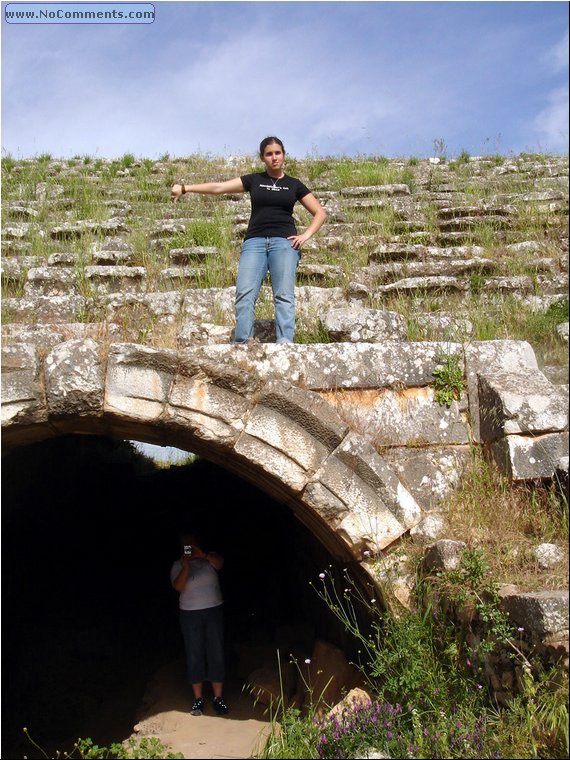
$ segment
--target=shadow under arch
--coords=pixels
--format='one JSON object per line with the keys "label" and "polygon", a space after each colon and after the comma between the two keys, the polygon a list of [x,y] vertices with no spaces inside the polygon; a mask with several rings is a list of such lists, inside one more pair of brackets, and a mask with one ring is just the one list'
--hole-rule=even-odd
{"label": "shadow under arch", "polygon": [[[290,568],[298,574],[315,577],[326,552],[304,566],[302,559],[310,553],[308,530],[296,530],[290,507],[272,501],[268,495],[247,482],[241,488],[233,474],[204,459],[188,468],[202,470],[201,480],[185,481],[184,467],[167,486],[168,472],[154,473],[157,482],[149,487],[153,474],[144,474],[135,488],[121,460],[110,468],[106,459],[93,456],[99,436],[70,434],[17,448],[5,460],[11,470],[18,455],[23,472],[19,484],[36,481],[32,496],[19,503],[17,489],[9,495],[9,514],[19,514],[18,526],[23,533],[15,546],[9,530],[3,537],[10,545],[12,562],[4,553],[9,568],[20,569],[13,581],[22,581],[20,562],[31,556],[42,570],[42,583],[37,582],[36,570],[28,561],[29,573],[20,594],[25,612],[20,622],[9,599],[3,624],[16,626],[3,641],[18,675],[27,678],[28,692],[37,711],[43,698],[59,705],[52,722],[63,712],[80,719],[82,701],[65,675],[95,680],[98,670],[112,668],[106,658],[107,639],[125,660],[132,657],[137,677],[144,675],[154,660],[144,633],[150,618],[161,622],[153,628],[154,636],[167,636],[166,647],[177,647],[178,633],[173,622],[174,598],[169,603],[166,578],[172,544],[163,550],[163,557],[146,562],[167,532],[158,517],[175,498],[190,492],[212,524],[226,521],[235,507],[234,521],[228,526],[224,554],[234,553],[234,569],[243,550],[256,556],[226,585],[227,598],[242,606],[247,597],[257,618],[248,620],[230,611],[232,625],[242,625],[263,640],[263,624],[280,623],[271,602],[284,604],[284,615],[302,614],[303,598],[294,599],[295,589],[285,590],[285,584],[298,582]],[[141,596],[137,597],[138,604],[126,604],[132,584],[140,585],[138,563],[150,565],[144,584],[152,574],[161,590],[147,594],[149,610],[140,610]],[[226,493],[234,499],[227,509],[214,512],[213,505]],[[85,577],[85,567],[77,561],[82,554],[91,559],[93,577]],[[26,458],[32,448],[41,467],[26,468]],[[5,696],[23,691],[11,688],[9,668],[5,670]],[[240,598],[234,587],[249,576],[252,586],[242,589]],[[140,628],[136,643],[129,640],[131,623]],[[265,547],[255,543],[260,535],[269,538]],[[139,525],[126,540],[129,523]],[[268,576],[268,584],[258,583],[261,572]],[[271,583],[280,591],[271,600]],[[281,564],[281,573],[276,573],[271,561]],[[55,609],[52,602],[66,586]],[[125,693],[117,689],[117,697],[126,702]],[[240,631],[231,630],[231,636],[239,641]],[[148,509],[141,509],[140,498],[147,500]],[[127,510],[119,520],[121,501]],[[100,504],[108,502],[106,517]],[[114,444],[102,445],[103,454]],[[57,458],[60,463],[59,473],[53,465]],[[258,533],[265,516],[268,524]],[[56,455],[46,455],[55,445]],[[126,565],[118,572],[114,563]],[[114,599],[109,598],[108,588],[113,590]],[[34,658],[25,657],[33,649]],[[42,659],[47,665],[42,673]],[[112,699],[108,708],[118,703]],[[10,580],[4,587],[10,591]]]}

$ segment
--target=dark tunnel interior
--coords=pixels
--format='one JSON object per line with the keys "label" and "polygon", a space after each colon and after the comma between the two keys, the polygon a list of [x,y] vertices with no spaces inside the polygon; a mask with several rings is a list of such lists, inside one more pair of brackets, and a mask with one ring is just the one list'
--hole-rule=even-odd
{"label": "dark tunnel interior", "polygon": [[[204,536],[204,549],[219,551],[226,561],[221,576],[225,612],[228,673],[233,671],[240,643],[272,642],[280,624],[301,623],[317,638],[323,638],[353,656],[353,644],[310,584],[325,567],[339,579],[343,570],[289,509],[233,474],[205,460],[168,468],[159,467],[127,442],[97,436],[71,435],[23,446],[2,457],[2,756],[20,756],[20,746],[30,758],[33,748],[21,740],[24,726],[47,747],[80,736],[93,736],[100,744],[123,739],[130,734],[146,685],[159,667],[184,656],[178,622],[177,593],[170,587],[169,568],[179,554],[178,533],[189,527]],[[307,650],[294,653],[300,657],[310,657],[311,640],[306,641]]]}

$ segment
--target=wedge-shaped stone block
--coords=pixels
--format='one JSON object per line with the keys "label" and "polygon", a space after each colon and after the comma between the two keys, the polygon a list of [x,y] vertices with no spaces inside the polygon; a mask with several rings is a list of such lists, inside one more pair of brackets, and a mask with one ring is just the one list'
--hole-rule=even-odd
{"label": "wedge-shaped stone block", "polygon": [[265,387],[258,398],[259,404],[263,407],[277,412],[289,421],[306,431],[317,441],[321,443],[329,452],[334,450],[341,442],[348,431],[348,427],[338,416],[331,406],[318,395],[310,392],[304,391],[288,383],[272,382]]}
{"label": "wedge-shaped stone block", "polygon": [[297,492],[303,489],[308,479],[320,465],[323,460],[340,442],[347,429],[327,403],[314,394],[307,393],[286,383],[275,383],[269,384],[257,398],[257,403],[247,421],[244,432],[240,437],[234,449],[235,454],[248,460],[260,473],[259,478],[280,481],[290,489]]}
{"label": "wedge-shaped stone block", "polygon": [[560,432],[568,429],[568,398],[548,380],[539,369],[520,368],[513,372],[498,371],[478,374],[478,393],[480,424],[480,433],[482,441],[491,441],[509,434],[537,434],[549,432]]}
{"label": "wedge-shaped stone block", "polygon": [[524,632],[536,640],[562,640],[568,638],[569,630],[569,593],[567,589],[558,591],[524,592],[507,593],[503,596],[501,604],[503,609],[507,612],[512,623],[520,627],[524,628]]}
{"label": "wedge-shaped stone block", "polygon": [[258,404],[246,424],[245,431],[249,437],[262,442],[276,451],[281,452],[292,462],[301,468],[304,472],[313,471],[317,468],[324,457],[328,454],[329,450],[324,444],[302,425],[292,421],[290,417],[275,410]]}
{"label": "wedge-shaped stone block", "polygon": [[568,456],[568,432],[564,433],[552,433],[534,437],[514,435],[508,435],[490,445],[490,451],[493,458],[498,467],[506,476],[515,480],[533,480],[553,477],[560,458]]}
{"label": "wedge-shaped stone block", "polygon": [[36,424],[47,420],[47,415],[44,389],[41,381],[38,358],[35,346],[27,344],[19,344],[2,348],[2,382],[1,395],[2,425],[3,429],[13,426]]}
{"label": "wedge-shaped stone block", "polygon": [[177,374],[169,396],[166,421],[193,431],[200,439],[219,441],[235,441],[244,428],[244,423],[252,404],[245,398],[225,388],[220,387],[202,377],[188,377]]}
{"label": "wedge-shaped stone block", "polygon": [[303,494],[303,501],[322,515],[354,549],[371,548],[375,550],[383,549],[420,521],[421,512],[417,503],[401,483],[395,474],[376,452],[374,448],[358,435],[349,434],[335,452],[327,458]]}
{"label": "wedge-shaped stone block", "polygon": [[96,416],[102,413],[104,388],[104,373],[101,361],[99,345],[93,339],[79,340],[67,341],[55,347],[47,356],[45,362],[45,382],[49,416],[82,416],[87,415]]}
{"label": "wedge-shaped stone block", "polygon": [[106,389],[104,407],[106,413],[142,421],[158,421],[163,415],[175,373],[178,359],[175,351],[148,349],[132,344],[118,344],[112,346],[108,357]]}
{"label": "wedge-shaped stone block", "polygon": [[[266,483],[282,486],[296,493],[300,492],[305,487],[308,477],[306,469],[296,460],[283,451],[254,436],[243,433],[239,438],[234,448],[234,452],[241,460],[246,460],[248,468],[255,470],[251,480],[261,487]],[[310,445],[304,437],[297,431],[292,437],[303,446],[310,450]],[[276,417],[273,421],[278,424]]]}

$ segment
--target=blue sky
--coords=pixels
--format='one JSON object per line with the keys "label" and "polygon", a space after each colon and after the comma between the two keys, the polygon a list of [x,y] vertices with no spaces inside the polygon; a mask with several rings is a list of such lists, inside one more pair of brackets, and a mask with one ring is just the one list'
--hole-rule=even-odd
{"label": "blue sky", "polygon": [[90,156],[114,158],[130,152],[139,157],[183,156],[198,152],[220,155],[251,154],[266,134],[278,134],[291,156],[363,154],[424,157],[434,155],[434,141],[443,141],[448,157],[466,150],[470,153],[568,152],[568,3],[558,2],[157,2],[154,24],[125,25],[7,24],[2,11],[2,151],[18,158],[48,153],[55,157]]}

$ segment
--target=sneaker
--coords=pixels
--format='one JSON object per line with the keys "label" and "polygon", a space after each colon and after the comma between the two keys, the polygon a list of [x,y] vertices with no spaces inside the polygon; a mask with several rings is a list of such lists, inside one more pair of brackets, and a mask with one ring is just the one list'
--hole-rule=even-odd
{"label": "sneaker", "polygon": [[196,716],[200,716],[203,714],[204,706],[204,700],[201,698],[195,698],[191,710],[191,715]]}
{"label": "sneaker", "polygon": [[213,701],[213,706],[215,711],[220,715],[225,715],[228,713],[229,709],[222,697],[215,697]]}

